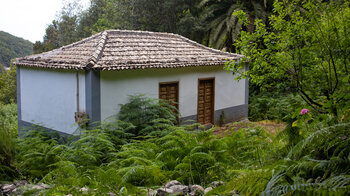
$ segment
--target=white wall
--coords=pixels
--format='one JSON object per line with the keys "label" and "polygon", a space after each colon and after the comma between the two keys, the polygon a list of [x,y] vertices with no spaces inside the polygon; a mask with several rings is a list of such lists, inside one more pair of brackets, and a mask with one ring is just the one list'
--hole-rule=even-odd
{"label": "white wall", "polygon": [[[41,69],[28,68],[20,67],[21,108],[22,120],[36,124],[39,124],[48,128],[67,133],[73,133],[77,127],[75,124],[74,114],[77,110],[76,91],[77,87],[76,78],[76,72],[72,71]],[[79,102],[80,111],[85,111],[85,77],[84,72],[79,72]]]}
{"label": "white wall", "polygon": [[121,107],[117,104],[122,104],[126,103],[128,99],[128,95],[133,95],[137,93],[145,94],[149,97],[158,98],[158,90],[160,82],[166,82],[179,81],[179,110],[182,117],[197,115],[197,105],[198,79],[201,78],[215,77],[215,110],[227,108],[245,104],[245,79],[237,83],[234,79],[232,73],[223,70],[222,66],[211,66],[209,67],[192,67],[184,68],[162,69],[129,70],[123,71],[101,71],[101,120],[105,120],[109,117],[118,113]]}

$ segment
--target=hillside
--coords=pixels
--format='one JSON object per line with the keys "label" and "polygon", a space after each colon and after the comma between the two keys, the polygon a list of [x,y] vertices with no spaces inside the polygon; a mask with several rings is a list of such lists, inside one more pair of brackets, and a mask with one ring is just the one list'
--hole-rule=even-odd
{"label": "hillside", "polygon": [[33,53],[33,44],[29,41],[23,39],[12,35],[3,31],[0,31],[0,64],[2,64],[8,67],[10,64],[11,59],[18,57],[29,55]]}

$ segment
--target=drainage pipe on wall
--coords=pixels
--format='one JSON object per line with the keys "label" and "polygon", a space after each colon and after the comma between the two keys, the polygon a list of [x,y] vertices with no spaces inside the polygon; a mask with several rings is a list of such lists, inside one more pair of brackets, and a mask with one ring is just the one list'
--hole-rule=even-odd
{"label": "drainage pipe on wall", "polygon": [[75,112],[80,112],[79,104],[80,106],[79,99],[79,74],[77,71],[76,76],[76,97],[77,111]]}

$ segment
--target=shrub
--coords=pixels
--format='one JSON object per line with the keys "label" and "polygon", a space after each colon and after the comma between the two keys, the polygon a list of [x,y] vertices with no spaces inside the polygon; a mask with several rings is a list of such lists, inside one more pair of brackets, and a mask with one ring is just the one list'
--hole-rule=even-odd
{"label": "shrub", "polygon": [[54,168],[54,164],[59,161],[59,153],[65,150],[66,146],[64,145],[59,145],[57,141],[48,134],[46,130],[37,129],[29,131],[20,139],[17,145],[18,151],[16,158],[20,172],[27,177],[32,180],[36,181],[40,180],[48,173]]}
{"label": "shrub", "polygon": [[168,125],[174,125],[177,118],[173,111],[176,111],[176,108],[167,103],[166,101],[162,100],[148,98],[143,95],[130,95],[128,103],[120,105],[122,106],[118,115],[118,119],[125,122],[130,123],[135,127],[126,131],[133,134],[137,136],[140,135],[146,135],[151,132],[159,130],[154,126],[159,124]]}
{"label": "shrub", "polygon": [[[11,166],[4,174],[10,176],[13,165],[17,166],[20,173],[30,180],[44,182],[53,186],[42,194],[81,194],[80,187],[89,187],[89,194],[96,195],[102,195],[111,192],[123,194],[143,194],[136,186],[150,187],[159,186],[170,180],[178,180],[184,184],[200,184],[205,186],[216,180],[226,180],[226,185],[215,189],[210,193],[218,195],[229,195],[234,190],[240,194],[254,195],[258,194],[269,195],[292,194],[335,194],[348,194],[350,187],[349,169],[350,162],[349,158],[350,148],[349,132],[350,128],[349,123],[335,124],[333,119],[323,115],[312,116],[309,112],[308,115],[287,115],[289,126],[280,134],[271,133],[260,127],[243,128],[237,131],[227,130],[227,135],[223,137],[216,136],[212,130],[203,130],[193,129],[193,126],[174,126],[172,121],[154,115],[154,119],[147,118],[146,125],[139,125],[139,132],[135,132],[137,126],[130,122],[120,120],[115,122],[102,123],[99,127],[81,132],[80,136],[66,143],[60,143],[61,139],[45,131],[32,130],[17,142],[18,153],[16,157],[17,165],[12,163],[5,163]],[[12,127],[14,119],[8,111],[15,111],[15,106],[10,106],[5,110],[0,110],[0,116],[4,119],[3,127]],[[140,139],[131,133],[149,134]],[[157,109],[152,109],[152,113],[156,113]],[[141,105],[139,109],[145,107]]]}
{"label": "shrub", "polygon": [[340,195],[349,194],[350,186],[350,179],[349,175],[350,167],[350,161],[349,157],[350,151],[350,123],[338,124],[328,127],[316,130],[310,135],[295,145],[288,155],[286,161],[280,164],[279,169],[271,178],[265,189],[264,193],[270,195],[291,193],[289,194],[328,195]]}
{"label": "shrub", "polygon": [[17,130],[17,106],[15,103],[10,105],[0,105],[0,177],[0,181],[5,180],[9,180],[13,179],[16,175],[15,167],[14,165],[16,146],[16,139],[18,135]]}
{"label": "shrub", "polygon": [[0,104],[7,104],[16,103],[17,96],[16,79],[16,67],[11,65],[10,70],[0,73]]}
{"label": "shrub", "polygon": [[297,95],[291,94],[293,93],[287,94],[277,94],[264,92],[257,95],[251,95],[249,102],[249,120],[253,121],[266,120],[277,120],[286,121],[285,117],[289,115],[294,112],[297,108],[301,108],[303,105],[303,100]]}

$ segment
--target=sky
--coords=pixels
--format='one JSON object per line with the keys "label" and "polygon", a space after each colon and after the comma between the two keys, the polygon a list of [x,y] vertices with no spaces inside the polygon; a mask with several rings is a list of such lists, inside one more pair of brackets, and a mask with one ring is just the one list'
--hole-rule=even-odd
{"label": "sky", "polygon": [[[46,27],[54,20],[63,6],[63,1],[71,1],[69,0],[0,0],[0,30],[33,42],[38,41],[43,41],[43,36],[44,36]],[[81,4],[86,8],[88,6],[89,0],[80,0]]]}

